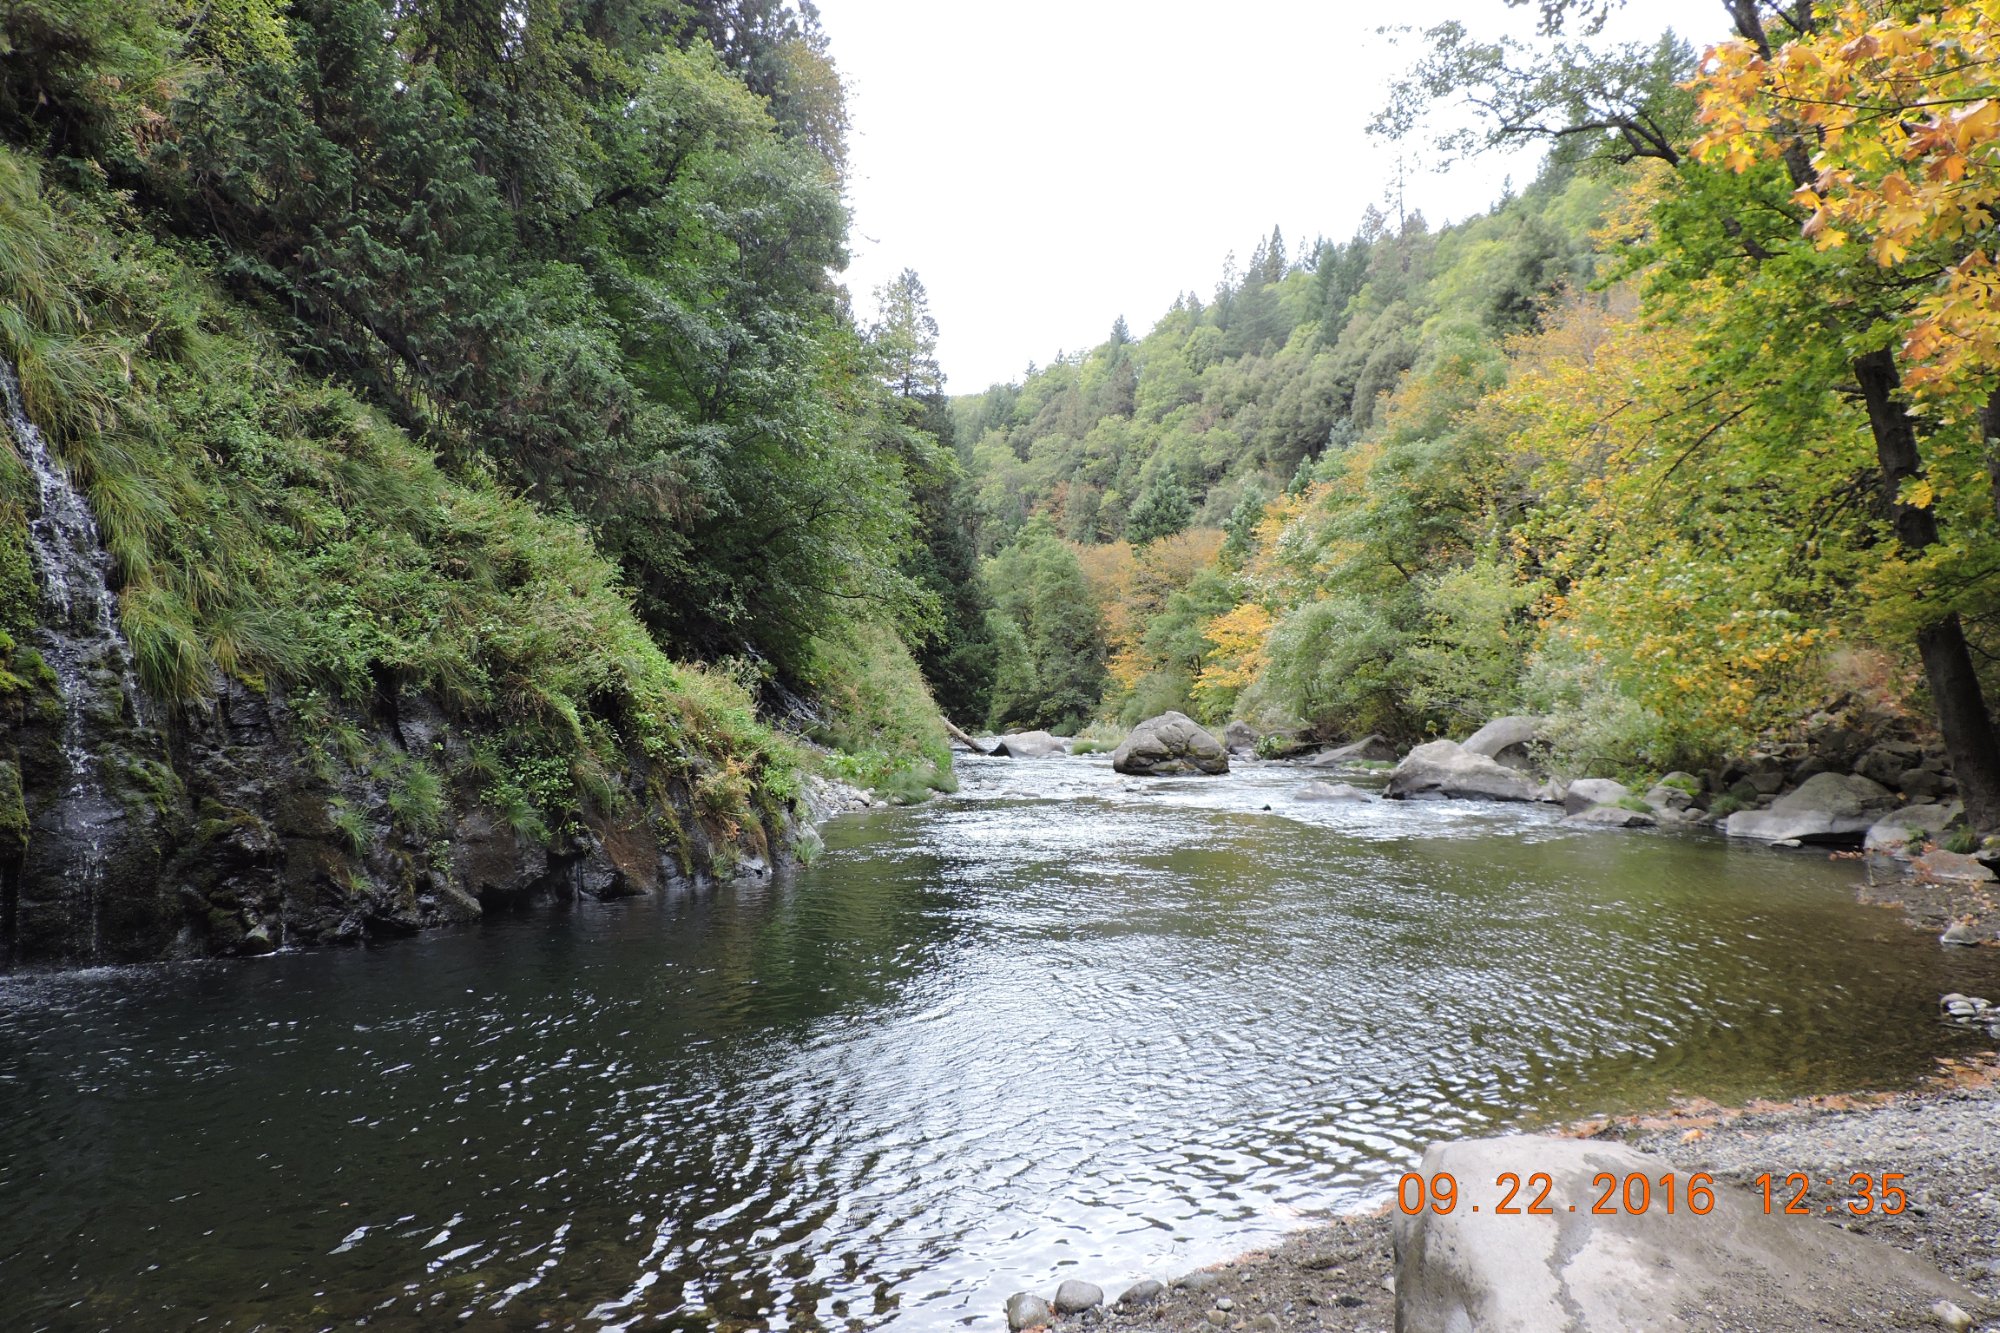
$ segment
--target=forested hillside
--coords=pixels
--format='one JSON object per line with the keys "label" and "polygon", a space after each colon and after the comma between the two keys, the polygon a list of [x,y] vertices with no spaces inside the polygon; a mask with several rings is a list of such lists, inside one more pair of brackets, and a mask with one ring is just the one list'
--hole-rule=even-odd
{"label": "forested hillside", "polygon": [[[1602,8],[1552,3],[1541,44],[1481,43],[1456,23],[1422,34],[1417,63],[1376,127],[1430,153],[1539,136],[1556,148],[1537,182],[1484,215],[1441,230],[1373,211],[1352,240],[1291,248],[1275,230],[1204,299],[1185,295],[1141,338],[1120,319],[1105,343],[953,404],[974,505],[997,663],[989,721],[1077,728],[1100,716],[1127,724],[1174,707],[1214,724],[1237,717],[1292,738],[1459,735],[1504,712],[1543,713],[1566,771],[1629,775],[1711,763],[1793,735],[1819,710],[1864,706],[1940,727],[1974,819],[2000,826],[2000,759],[1987,700],[2000,680],[2000,369],[1991,264],[2000,157],[1989,49],[1999,28],[1992,5],[1834,10],[1799,3],[1769,21],[1732,5],[1736,34],[1705,61],[1674,40],[1607,52],[1572,41]],[[1464,92],[1488,113],[1484,126],[1431,145],[1422,112]]]}
{"label": "forested hillside", "polygon": [[[842,91],[810,5],[643,0],[510,7],[340,0],[97,3],[25,0],[0,17],[0,353],[17,373],[24,419],[0,465],[0,687],[9,709],[3,779],[8,931],[30,952],[75,953],[108,920],[113,952],[206,947],[419,923],[585,864],[606,893],[778,852],[804,772],[816,766],[906,795],[951,781],[942,730],[907,646],[948,659],[952,545],[926,507],[952,488],[938,385],[903,373],[895,318],[860,329],[836,276],[846,260]],[[118,632],[86,654],[77,590],[54,579],[52,500],[78,485],[108,550]],[[268,711],[283,775],[231,755],[244,715]],[[461,863],[468,819],[504,843],[499,885]],[[178,879],[121,907],[61,886]],[[758,718],[758,706],[836,752],[817,760]],[[103,811],[85,817],[64,792],[103,786]],[[55,462],[38,472],[25,433],[39,428]]]}

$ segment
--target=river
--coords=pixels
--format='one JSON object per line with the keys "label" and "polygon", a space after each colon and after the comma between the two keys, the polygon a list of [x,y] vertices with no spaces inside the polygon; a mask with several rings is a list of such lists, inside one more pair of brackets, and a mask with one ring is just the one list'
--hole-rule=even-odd
{"label": "river", "polygon": [[1996,951],[1947,949],[1853,897],[1856,865],[1683,834],[1562,830],[1553,810],[1474,803],[1304,803],[1294,795],[1314,773],[1258,763],[1222,779],[1125,780],[1096,759],[962,762],[959,796],[836,821],[824,856],[774,884],[685,899],[534,911],[377,948],[0,979],[0,1327],[24,1329],[415,1329],[997,1328],[1006,1293],[1080,1275],[1110,1288],[1217,1260],[1332,1210],[1378,1200],[1431,1138],[1662,1105],[1674,1095],[1740,1099],[1913,1082],[1974,1039],[1936,1021],[1940,991],[2000,994]]}

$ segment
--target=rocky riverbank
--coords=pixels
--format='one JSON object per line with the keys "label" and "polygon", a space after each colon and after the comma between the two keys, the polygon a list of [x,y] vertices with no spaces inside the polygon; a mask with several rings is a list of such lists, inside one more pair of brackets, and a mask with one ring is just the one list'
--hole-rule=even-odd
{"label": "rocky riverbank", "polygon": [[[1903,1094],[1851,1094],[1728,1109],[1696,1101],[1657,1115],[1597,1119],[1566,1126],[1553,1137],[1622,1143],[1665,1159],[1677,1170],[1711,1172],[1720,1186],[1762,1195],[1756,1179],[1766,1172],[1845,1180],[1854,1172],[1902,1174],[1910,1205],[1901,1215],[1842,1216],[1841,1226],[1915,1255],[1990,1303],[2000,1306],[2000,1085],[2000,1058],[1988,1054],[1943,1065],[1931,1085]],[[1137,1296],[1054,1320],[1054,1327],[1189,1333],[1218,1329],[1386,1333],[1395,1327],[1393,1209],[1387,1205],[1370,1213],[1331,1218],[1277,1246],[1181,1277],[1167,1284],[1136,1283]],[[1903,1327],[1951,1327],[1925,1309]],[[1760,1333],[1793,1327],[1781,1321],[1761,1326]],[[1799,1226],[1833,1225],[1801,1217]]]}

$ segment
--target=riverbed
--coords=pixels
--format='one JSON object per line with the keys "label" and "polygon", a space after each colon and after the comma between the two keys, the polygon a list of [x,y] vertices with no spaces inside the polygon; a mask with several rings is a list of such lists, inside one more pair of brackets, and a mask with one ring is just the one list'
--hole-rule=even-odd
{"label": "riverbed", "polygon": [[995,1328],[1006,1293],[1076,1274],[1104,1284],[1180,1272],[1268,1241],[1317,1215],[1379,1200],[1429,1140],[1643,1109],[1682,1095],[1728,1101],[1913,1083],[1982,1036],[1937,1022],[1941,991],[2000,995],[2000,950],[1945,950],[1888,911],[1856,904],[1854,865],[1687,833],[1566,830],[1553,809],[1480,803],[1307,802],[1297,795],[1318,773],[1253,763],[1222,779],[1124,779],[1096,758],[962,761],[958,796],[836,820],[815,863],[773,883],[690,898],[538,910],[378,948],[0,979],[0,1325],[30,1329],[341,1328]]}

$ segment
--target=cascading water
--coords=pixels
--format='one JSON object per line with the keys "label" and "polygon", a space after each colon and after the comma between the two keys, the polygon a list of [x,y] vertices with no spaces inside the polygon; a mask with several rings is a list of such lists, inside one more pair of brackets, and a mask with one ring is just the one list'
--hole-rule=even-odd
{"label": "cascading water", "polygon": [[91,740],[92,724],[115,723],[138,715],[142,697],[131,667],[130,654],[116,618],[115,597],[109,585],[110,560],[87,502],[53,455],[44,436],[27,416],[14,366],[0,358],[0,396],[18,455],[33,475],[38,489],[38,512],[28,525],[31,550],[42,582],[42,624],[36,644],[60,686],[63,713],[58,747],[66,767],[53,823],[70,849],[62,893],[77,953],[87,960],[98,952],[109,847],[127,818],[119,801],[113,797]]}

